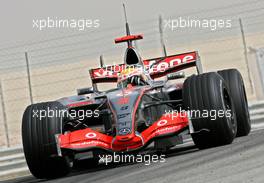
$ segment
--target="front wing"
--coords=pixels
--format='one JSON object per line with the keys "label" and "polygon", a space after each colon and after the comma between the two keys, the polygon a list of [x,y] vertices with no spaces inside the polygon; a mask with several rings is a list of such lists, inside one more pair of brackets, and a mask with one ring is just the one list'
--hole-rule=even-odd
{"label": "front wing", "polygon": [[141,133],[136,132],[125,136],[117,136],[113,137],[96,131],[89,128],[72,132],[66,134],[62,134],[58,136],[58,144],[57,144],[60,149],[67,149],[77,151],[87,151],[98,148],[113,152],[119,152],[132,151],[137,150],[144,147],[156,138],[160,137],[164,137],[178,134],[187,128],[189,122],[188,118],[186,114],[181,113],[181,115],[173,113],[175,114],[164,114],[160,119],[155,122]]}

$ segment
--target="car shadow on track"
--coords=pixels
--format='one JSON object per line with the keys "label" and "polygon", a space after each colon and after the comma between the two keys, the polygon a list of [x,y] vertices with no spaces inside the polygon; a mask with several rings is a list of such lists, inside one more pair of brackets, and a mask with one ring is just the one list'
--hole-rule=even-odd
{"label": "car shadow on track", "polygon": [[192,153],[200,150],[194,145],[189,145],[191,146],[179,147],[178,147],[171,149],[165,153],[166,157],[166,158],[171,157],[183,155],[185,155],[189,153]]}
{"label": "car shadow on track", "polygon": [[[138,163],[111,163],[107,165],[103,164],[99,164],[96,168],[90,168],[89,165],[91,160],[88,159],[77,162],[74,167],[74,168],[70,174],[62,178],[66,178],[73,177],[81,175],[86,174],[103,171],[105,170],[123,167],[125,166],[129,166]],[[194,145],[190,145],[188,146],[180,147],[176,147],[167,151],[166,153],[163,153],[167,159],[168,158],[183,155],[190,153],[192,153],[198,151],[198,150]],[[32,176],[26,176],[28,177],[23,177],[6,181],[4,182],[7,183],[38,183],[52,181],[50,180],[44,180],[36,179]],[[156,154],[155,150],[152,148],[148,148],[145,154],[149,154],[151,155]],[[61,178],[56,178],[58,179],[53,179],[55,182]]]}

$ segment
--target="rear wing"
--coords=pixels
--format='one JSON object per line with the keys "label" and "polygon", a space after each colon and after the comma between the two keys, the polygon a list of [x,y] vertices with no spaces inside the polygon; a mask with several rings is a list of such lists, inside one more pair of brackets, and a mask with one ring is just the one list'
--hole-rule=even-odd
{"label": "rear wing", "polygon": [[[181,54],[173,55],[165,57],[156,58],[145,60],[143,61],[145,69],[148,70],[149,73],[152,79],[153,79],[165,76],[168,74],[175,72],[192,67],[196,66],[198,74],[202,74],[202,69],[201,65],[200,58],[197,51],[193,51],[195,52],[190,52]],[[91,78],[93,84],[99,83],[112,82],[117,82],[118,76],[120,72],[126,68],[126,64],[119,64],[117,65],[107,66],[105,67],[93,69],[90,70],[90,74]]]}

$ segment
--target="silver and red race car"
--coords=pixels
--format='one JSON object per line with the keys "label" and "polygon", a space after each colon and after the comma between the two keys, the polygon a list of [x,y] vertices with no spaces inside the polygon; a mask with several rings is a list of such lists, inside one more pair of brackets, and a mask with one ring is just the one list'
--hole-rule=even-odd
{"label": "silver and red race car", "polygon": [[[124,63],[119,65],[107,66],[101,60],[101,67],[89,70],[93,87],[78,89],[78,95],[59,99],[55,101],[33,104],[27,107],[23,116],[22,127],[23,147],[28,166],[32,174],[38,178],[52,178],[65,175],[70,172],[74,162],[84,153],[91,152],[92,156],[91,166],[97,166],[100,155],[118,153],[137,153],[153,143],[156,152],[165,152],[172,147],[181,143],[183,134],[190,134],[196,146],[201,149],[223,145],[232,143],[235,137],[248,135],[251,128],[245,89],[241,75],[236,69],[231,69],[207,73],[203,73],[199,56],[196,51],[174,55],[164,55],[163,57],[143,60],[133,45],[133,41],[144,38],[142,35],[131,35],[128,24],[126,23],[127,36],[115,39],[115,43],[126,42],[128,46],[125,53]],[[181,70],[196,66],[197,73],[182,81],[186,74]],[[113,89],[102,91],[97,88],[98,83],[108,83],[113,82]]]}

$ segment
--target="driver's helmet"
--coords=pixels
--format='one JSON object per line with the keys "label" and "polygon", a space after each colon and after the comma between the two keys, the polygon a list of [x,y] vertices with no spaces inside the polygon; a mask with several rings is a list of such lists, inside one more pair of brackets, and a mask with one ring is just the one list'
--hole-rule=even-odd
{"label": "driver's helmet", "polygon": [[135,67],[129,67],[121,71],[121,72],[118,77],[118,87],[122,87],[125,88],[129,86],[142,86],[147,84],[147,78],[144,74],[142,70],[142,69]]}

